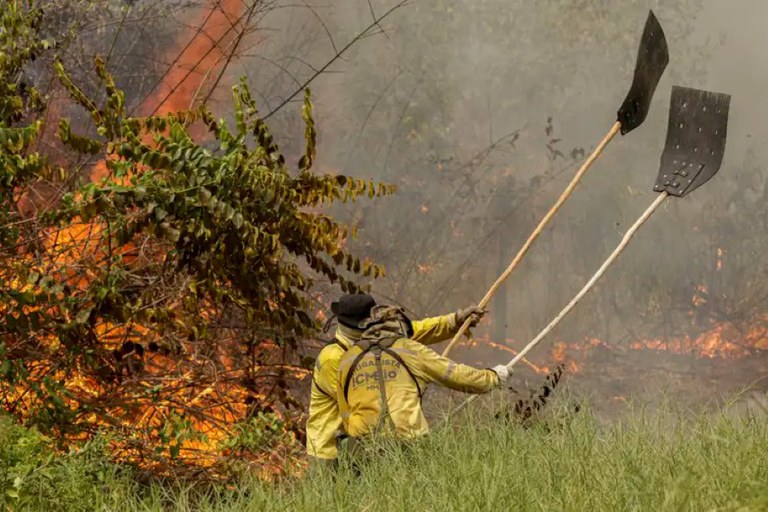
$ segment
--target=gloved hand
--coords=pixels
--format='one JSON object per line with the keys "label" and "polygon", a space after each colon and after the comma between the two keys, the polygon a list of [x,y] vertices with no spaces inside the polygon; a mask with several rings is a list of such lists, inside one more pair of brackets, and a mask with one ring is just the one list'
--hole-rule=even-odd
{"label": "gloved hand", "polygon": [[486,314],[487,310],[478,306],[471,306],[460,310],[456,312],[456,321],[458,326],[463,325],[469,318],[470,322],[470,327],[474,327],[478,324],[482,317]]}
{"label": "gloved hand", "polygon": [[498,365],[491,369],[497,374],[501,384],[504,384],[510,375],[513,372],[504,365]]}

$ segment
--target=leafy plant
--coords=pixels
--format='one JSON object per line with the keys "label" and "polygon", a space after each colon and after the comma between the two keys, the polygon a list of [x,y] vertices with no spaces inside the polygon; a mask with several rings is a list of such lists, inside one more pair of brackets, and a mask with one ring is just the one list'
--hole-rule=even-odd
{"label": "leafy plant", "polygon": [[280,445],[290,441],[285,439],[285,430],[283,420],[277,415],[273,413],[259,413],[259,414],[235,426],[234,434],[225,444],[226,448],[241,453],[249,451],[252,452],[257,452],[270,450]]}
{"label": "leafy plant", "polygon": [[[83,124],[48,112],[48,122],[58,122],[58,137],[74,164],[54,172],[43,156],[31,150],[42,125],[43,97],[6,84],[19,84],[25,64],[39,52],[54,47],[36,36],[43,15],[16,2],[4,2],[13,8],[3,11],[0,50],[13,57],[0,60],[0,106],[0,161],[2,168],[0,226],[2,237],[0,308],[5,320],[0,328],[0,385],[2,408],[65,443],[89,438],[102,429],[112,432],[116,453],[154,466],[187,461],[214,463],[219,445],[230,436],[230,425],[265,410],[279,415],[298,404],[287,384],[304,375],[299,343],[317,328],[309,293],[315,280],[322,277],[346,291],[361,290],[354,278],[377,278],[384,268],[350,254],[343,246],[354,233],[322,211],[329,204],[392,194],[394,187],[341,175],[315,174],[312,169],[317,149],[310,90],[304,96],[305,148],[295,172],[291,170],[243,81],[233,88],[232,124],[204,108],[151,117],[131,117],[126,108],[126,98],[101,59],[95,59],[95,74],[102,91],[95,96],[80,88],[61,61],[55,62],[55,74],[73,102],[86,110],[96,135],[90,136]],[[48,183],[63,191],[38,210],[25,207],[32,192],[39,194]],[[89,179],[74,166],[83,155],[94,157]],[[287,418],[282,427],[295,428]]]}

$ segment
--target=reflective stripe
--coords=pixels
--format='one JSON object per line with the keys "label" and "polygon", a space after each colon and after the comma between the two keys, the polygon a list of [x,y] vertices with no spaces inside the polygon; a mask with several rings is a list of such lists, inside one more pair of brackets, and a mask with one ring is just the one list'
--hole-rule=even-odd
{"label": "reflective stripe", "polygon": [[456,365],[453,361],[450,361],[446,370],[444,374],[444,379],[449,379]]}
{"label": "reflective stripe", "polygon": [[391,351],[392,350],[396,352],[417,357],[419,356],[418,352],[415,351],[410,349],[399,347],[392,347]]}

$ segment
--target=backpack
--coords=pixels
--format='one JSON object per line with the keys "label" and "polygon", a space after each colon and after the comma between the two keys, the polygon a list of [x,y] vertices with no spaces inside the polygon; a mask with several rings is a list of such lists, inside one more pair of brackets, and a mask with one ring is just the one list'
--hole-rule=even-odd
{"label": "backpack", "polygon": [[417,379],[400,355],[390,348],[398,340],[412,335],[413,329],[410,321],[400,308],[389,306],[378,306],[372,309],[371,317],[365,321],[365,330],[354,346],[361,348],[361,352],[356,356],[350,366],[345,380],[343,389],[345,401],[349,402],[348,397],[349,388],[358,365],[366,355],[372,352],[374,356],[377,381],[380,393],[380,415],[374,432],[378,431],[385,421],[389,420],[390,425],[394,426],[389,413],[385,382],[381,361],[381,356],[384,352],[398,362],[415,383],[420,401],[422,397],[422,391]]}

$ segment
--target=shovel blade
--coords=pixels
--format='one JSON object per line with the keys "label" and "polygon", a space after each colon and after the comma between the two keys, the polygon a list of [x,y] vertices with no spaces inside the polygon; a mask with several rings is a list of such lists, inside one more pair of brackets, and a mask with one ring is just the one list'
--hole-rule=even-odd
{"label": "shovel blade", "polygon": [[626,97],[617,114],[617,118],[621,125],[621,134],[625,135],[642,124],[647,116],[653,95],[669,61],[668,47],[664,33],[653,11],[649,12],[639,47],[632,85]]}
{"label": "shovel blade", "polygon": [[661,158],[660,170],[653,190],[659,192],[666,191],[671,195],[682,197],[704,184],[717,173],[721,165],[725,149],[730,99],[730,95],[682,87],[673,86],[666,143]]}

